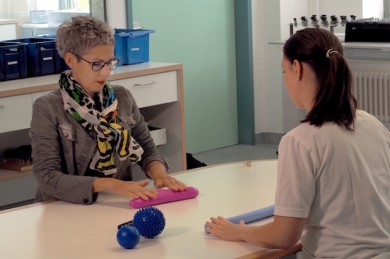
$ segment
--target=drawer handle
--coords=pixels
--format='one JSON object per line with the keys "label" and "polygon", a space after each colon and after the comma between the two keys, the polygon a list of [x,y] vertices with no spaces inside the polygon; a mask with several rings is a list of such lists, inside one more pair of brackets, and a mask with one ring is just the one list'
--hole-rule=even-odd
{"label": "drawer handle", "polygon": [[4,109],[6,106],[2,104],[0,104],[0,109]]}
{"label": "drawer handle", "polygon": [[140,83],[135,83],[134,86],[141,86],[152,85],[158,83],[155,81],[148,81],[150,82]]}

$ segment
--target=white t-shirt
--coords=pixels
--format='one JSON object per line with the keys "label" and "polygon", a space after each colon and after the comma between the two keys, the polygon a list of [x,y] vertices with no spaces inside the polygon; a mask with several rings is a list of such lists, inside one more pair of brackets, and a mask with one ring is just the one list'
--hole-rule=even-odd
{"label": "white t-shirt", "polygon": [[371,258],[382,253],[387,252],[390,259],[390,133],[376,118],[365,112],[358,110],[356,116],[354,132],[349,132],[333,123],[326,123],[322,127],[318,127],[304,123],[287,133],[282,139],[279,146],[278,175],[277,190],[275,204],[275,215],[308,219],[301,240],[304,258]]}

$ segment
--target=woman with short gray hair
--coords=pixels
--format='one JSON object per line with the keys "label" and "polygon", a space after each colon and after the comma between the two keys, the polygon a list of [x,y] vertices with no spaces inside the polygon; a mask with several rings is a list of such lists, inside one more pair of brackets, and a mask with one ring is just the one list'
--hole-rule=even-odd
{"label": "woman with short gray hair", "polygon": [[32,141],[33,172],[39,184],[36,201],[55,199],[76,203],[90,204],[96,201],[99,192],[109,192],[135,198],[147,199],[156,197],[157,191],[146,187],[149,181],[132,182],[132,163],[139,163],[147,176],[153,180],[156,188],[167,187],[173,190],[185,190],[185,184],[168,175],[167,171],[168,167],[166,160],[158,151],[151,137],[146,124],[131,93],[122,86],[109,86],[108,78],[119,61],[114,55],[115,42],[112,30],[107,24],[95,18],[87,16],[77,16],[59,26],[56,37],[57,50],[70,69],[60,74],[59,89],[39,98],[34,103],[30,134]]}

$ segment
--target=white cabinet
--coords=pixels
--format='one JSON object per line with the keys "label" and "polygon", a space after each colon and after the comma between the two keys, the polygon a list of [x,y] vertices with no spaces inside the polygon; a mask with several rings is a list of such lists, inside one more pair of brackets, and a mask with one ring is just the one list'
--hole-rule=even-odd
{"label": "white cabinet", "polygon": [[19,21],[14,19],[0,19],[0,41],[10,40],[15,39],[17,38],[19,33],[18,29],[18,25]]}
{"label": "white cabinet", "polygon": [[172,72],[167,72],[137,77],[133,78],[129,78],[110,81],[111,85],[119,85],[123,86],[128,89],[132,92],[139,108],[142,108],[161,104],[166,103],[178,101],[178,92],[177,71],[170,71]]}
{"label": "white cabinet", "polygon": [[29,128],[32,114],[32,100],[30,94],[24,94],[22,95],[14,96],[10,97],[6,97],[0,98],[0,133],[22,129]]}
{"label": "white cabinet", "polygon": [[[129,89],[133,94],[142,114],[150,125],[159,128],[165,128],[167,133],[167,143],[157,148],[168,158],[171,166],[169,172],[178,172],[186,169],[186,161],[184,119],[183,90],[183,73],[181,64],[174,64],[150,62],[134,65],[116,67],[110,78],[111,85],[121,85]],[[32,115],[32,104],[39,97],[58,87],[58,74],[39,77],[0,82],[0,134],[7,134],[7,132],[29,128]],[[23,185],[28,176],[32,180],[29,174],[11,173],[8,171],[0,169],[0,181],[12,181],[14,185],[15,178],[24,178],[19,180]],[[0,142],[0,150],[6,149]],[[0,196],[3,196],[2,191],[0,188]],[[23,189],[24,185],[19,187]]]}
{"label": "white cabinet", "polygon": [[50,91],[39,92],[30,94],[29,93],[12,96],[4,97],[0,97],[0,121],[2,122],[0,125],[0,134],[3,133],[22,129],[26,129],[30,127],[30,125],[32,114],[32,105],[36,99]]}

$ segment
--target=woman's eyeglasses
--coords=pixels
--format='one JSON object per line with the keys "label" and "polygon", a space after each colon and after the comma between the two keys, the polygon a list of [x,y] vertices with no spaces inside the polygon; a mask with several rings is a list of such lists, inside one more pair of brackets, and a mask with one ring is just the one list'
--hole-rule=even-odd
{"label": "woman's eyeglasses", "polygon": [[103,69],[104,66],[107,65],[107,67],[111,70],[115,68],[118,64],[119,63],[119,59],[116,57],[106,62],[102,61],[96,61],[92,62],[85,59],[78,55],[74,54],[76,57],[90,64],[93,71],[97,72]]}

